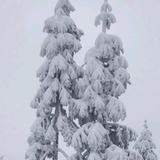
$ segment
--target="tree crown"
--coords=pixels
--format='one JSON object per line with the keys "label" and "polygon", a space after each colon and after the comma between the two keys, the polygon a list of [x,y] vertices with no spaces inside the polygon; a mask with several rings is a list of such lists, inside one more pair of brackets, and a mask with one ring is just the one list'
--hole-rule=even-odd
{"label": "tree crown", "polygon": [[95,21],[95,25],[97,26],[101,24],[102,24],[102,32],[106,32],[106,29],[110,29],[111,25],[112,24],[116,22],[116,20],[115,16],[111,13],[112,9],[112,8],[108,2],[108,0],[104,0],[104,2],[101,8],[100,13],[96,18]]}

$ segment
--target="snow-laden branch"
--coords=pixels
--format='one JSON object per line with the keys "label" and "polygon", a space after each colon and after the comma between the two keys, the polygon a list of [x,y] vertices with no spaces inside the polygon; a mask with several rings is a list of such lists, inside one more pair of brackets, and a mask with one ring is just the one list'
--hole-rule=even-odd
{"label": "snow-laden branch", "polygon": [[86,64],[85,62],[82,66],[81,64],[81,68],[84,68],[82,67],[86,66]]}
{"label": "snow-laden branch", "polygon": [[58,148],[58,151],[63,154],[63,156],[67,159],[65,160],[69,160],[69,158],[68,154],[64,151],[62,149]]}
{"label": "snow-laden branch", "polygon": [[[60,148],[58,148],[58,152],[62,153],[62,155],[67,159],[65,160],[69,160],[69,156],[68,155],[65,151]],[[47,151],[46,151],[44,155],[40,158],[40,160],[44,160],[49,153],[51,151],[49,150]]]}
{"label": "snow-laden branch", "polygon": [[41,160],[45,160],[46,156],[49,154],[49,150],[47,151],[46,151],[44,155],[39,159]]}

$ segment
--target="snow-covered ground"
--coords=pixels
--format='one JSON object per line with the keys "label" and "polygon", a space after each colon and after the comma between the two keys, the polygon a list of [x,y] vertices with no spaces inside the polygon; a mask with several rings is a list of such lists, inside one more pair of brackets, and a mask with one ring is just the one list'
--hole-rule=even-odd
{"label": "snow-covered ground", "polygon": [[[9,0],[1,1],[0,12],[0,24],[1,28],[0,33],[0,49],[1,53],[0,64],[0,100],[0,154],[3,154],[9,160],[18,160],[23,159],[27,146],[26,140],[29,134],[29,129],[35,117],[34,110],[30,109],[29,105],[39,85],[35,75],[38,68],[42,62],[39,56],[40,47],[45,35],[42,33],[43,23],[45,19],[53,14],[53,8],[56,0],[33,0],[15,0],[13,1]],[[158,16],[160,13],[160,4],[159,0],[138,0],[130,1],[126,0],[122,1],[110,0],[113,10],[118,22],[113,26],[110,32],[122,38],[125,50],[125,56],[129,63],[129,71],[131,74],[131,80],[132,84],[124,95],[123,100],[127,110],[127,118],[125,123],[140,132],[144,119],[148,119],[148,124],[153,133],[153,138],[157,146],[157,154],[159,153],[160,145],[160,138],[159,140],[160,129],[159,122],[160,124],[159,111],[160,103],[159,99],[160,91],[159,83],[160,79],[159,54],[159,48],[160,36],[159,32],[160,24],[158,20]],[[72,16],[78,26],[85,31],[85,35],[82,40],[83,49],[76,56],[77,63],[82,64],[84,57],[86,51],[93,46],[93,44],[100,30],[94,27],[94,20],[97,13],[98,13],[101,2],[94,0],[80,1],[82,0],[71,0],[77,10]]]}

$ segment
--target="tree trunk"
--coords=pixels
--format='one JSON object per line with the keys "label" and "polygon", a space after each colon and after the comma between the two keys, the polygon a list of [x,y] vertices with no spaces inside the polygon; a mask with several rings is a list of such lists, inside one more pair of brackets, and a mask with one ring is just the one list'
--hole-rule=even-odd
{"label": "tree trunk", "polygon": [[104,21],[103,20],[102,28],[102,32],[106,33],[106,25]]}
{"label": "tree trunk", "polygon": [[59,133],[58,129],[56,125],[58,118],[61,113],[62,107],[59,101],[59,94],[57,97],[57,102],[59,102],[55,110],[55,116],[53,122],[54,120],[53,125],[56,131],[56,140],[54,146],[55,144],[54,148],[55,146],[56,150],[53,158],[51,159],[56,160],[58,160],[58,155],[59,141]]}
{"label": "tree trunk", "polygon": [[59,133],[57,127],[56,128],[57,132],[56,130],[57,134],[56,132],[56,142],[55,147],[57,150],[56,150],[54,155],[53,160],[58,160],[58,148],[59,146],[58,147],[59,141]]}

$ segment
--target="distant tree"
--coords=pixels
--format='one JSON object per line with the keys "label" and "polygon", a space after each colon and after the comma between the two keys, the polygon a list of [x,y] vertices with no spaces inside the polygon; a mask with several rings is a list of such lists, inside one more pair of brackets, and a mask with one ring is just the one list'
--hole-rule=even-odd
{"label": "distant tree", "polygon": [[74,134],[72,138],[72,146],[76,149],[77,153],[72,158],[78,160],[80,159],[87,160],[136,160],[140,160],[143,158],[136,152],[130,151],[128,150],[129,142],[136,140],[137,135],[133,130],[126,126],[118,123],[121,119],[122,122],[126,117],[126,112],[125,108],[123,104],[119,98],[125,91],[127,89],[127,85],[130,84],[130,76],[128,72],[127,73],[128,64],[126,60],[122,55],[124,52],[122,42],[119,37],[112,35],[106,33],[106,29],[110,29],[112,23],[116,22],[115,16],[111,13],[112,9],[107,0],[105,0],[101,8],[100,14],[96,17],[95,24],[97,26],[102,24],[102,33],[98,37],[95,42],[95,46],[88,51],[85,58],[84,76],[78,80],[77,84],[79,89],[78,92],[80,99],[72,99],[69,108],[69,114],[70,118],[74,120],[78,120],[80,127]]}
{"label": "distant tree", "polygon": [[37,117],[31,128],[31,134],[29,138],[28,137],[29,148],[26,154],[26,159],[31,160],[43,160],[47,158],[50,158],[54,160],[58,160],[58,152],[60,152],[67,157],[67,156],[63,150],[59,148],[59,133],[61,133],[64,138],[64,141],[70,146],[73,133],[77,130],[77,126],[71,119],[67,117],[67,107],[69,104],[71,98],[77,98],[76,88],[76,82],[78,78],[82,76],[82,69],[77,65],[73,59],[73,57],[81,48],[80,39],[83,33],[80,29],[79,30],[70,16],[70,12],[74,11],[74,8],[68,0],[58,0],[54,12],[54,16],[48,18],[45,22],[44,31],[48,34],[42,45],[40,56],[45,57],[45,61],[39,69],[37,73],[37,77],[39,77],[40,83],[40,88],[37,93],[31,104],[32,108],[36,109],[37,113]]}
{"label": "distant tree", "polygon": [[152,139],[152,134],[150,130],[148,128],[147,121],[145,121],[144,126],[144,127],[143,131],[142,131],[140,136],[134,146],[134,147],[142,156],[144,160],[157,160],[158,158],[154,151],[155,148],[156,150],[156,145],[154,143]]}

